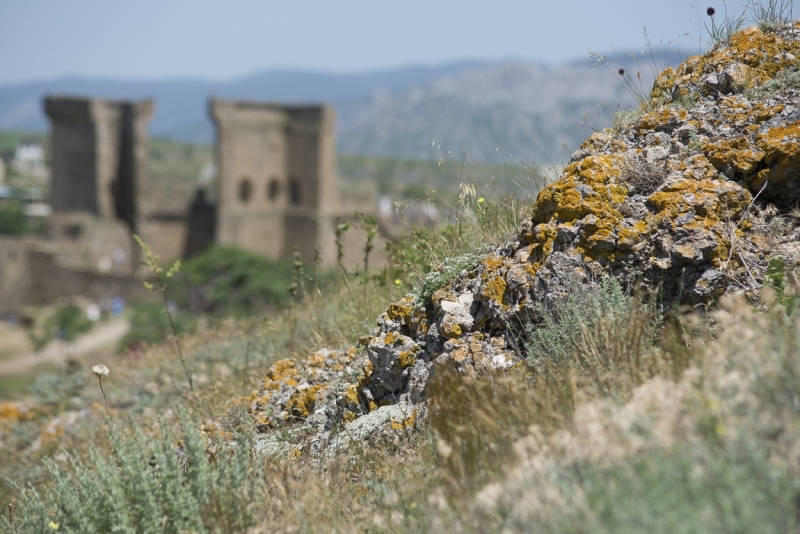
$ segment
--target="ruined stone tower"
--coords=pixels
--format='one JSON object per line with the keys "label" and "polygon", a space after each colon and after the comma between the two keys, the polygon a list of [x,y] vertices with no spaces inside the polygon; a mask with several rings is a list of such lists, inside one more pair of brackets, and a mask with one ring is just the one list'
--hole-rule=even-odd
{"label": "ruined stone tower", "polygon": [[53,245],[60,265],[71,269],[108,274],[130,274],[138,268],[137,253],[131,238],[132,233],[139,233],[146,241],[153,234],[146,221],[149,191],[147,178],[148,144],[147,124],[153,112],[153,103],[149,100],[134,102],[68,97],[46,97],[45,110],[51,121],[51,165],[50,204],[54,212],[48,221],[48,232],[54,240]]}
{"label": "ruined stone tower", "polygon": [[313,258],[318,244],[323,247],[323,263],[330,265],[336,261],[333,246],[334,219],[341,209],[336,187],[335,113],[331,106],[284,106],[272,103],[236,102],[211,99],[210,113],[216,125],[218,173],[217,216],[217,242],[280,258],[290,257],[296,245],[307,262]]}
{"label": "ruined stone tower", "polygon": [[88,213],[99,217],[124,221],[134,233],[138,228],[146,185],[147,149],[147,124],[153,112],[152,100],[137,102],[114,102],[105,100],[65,97],[48,97],[45,101],[45,110],[52,123],[51,138],[51,156],[52,176],[50,192],[52,209],[56,213]]}

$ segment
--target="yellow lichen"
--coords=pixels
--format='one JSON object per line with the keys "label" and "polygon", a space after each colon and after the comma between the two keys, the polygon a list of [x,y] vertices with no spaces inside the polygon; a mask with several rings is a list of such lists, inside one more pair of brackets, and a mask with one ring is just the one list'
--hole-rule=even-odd
{"label": "yellow lichen", "polygon": [[402,421],[391,420],[390,424],[392,429],[397,430],[401,430],[405,428],[413,428],[415,423],[415,419],[417,412],[416,410],[413,410],[409,416]]}
{"label": "yellow lichen", "polygon": [[408,326],[411,322],[411,316],[414,309],[413,304],[413,298],[406,297],[395,303],[393,303],[387,308],[386,312],[388,316],[392,321],[399,322]]}
{"label": "yellow lichen", "polygon": [[594,150],[598,151],[604,149],[606,144],[608,144],[611,140],[610,136],[605,132],[598,131],[593,133],[585,139],[580,146],[580,149],[585,149]]}
{"label": "yellow lichen", "polygon": [[23,418],[23,411],[20,403],[16,402],[5,401],[0,403],[0,424],[7,422],[15,422],[22,418]]}
{"label": "yellow lichen", "polygon": [[318,393],[326,387],[322,385],[316,385],[312,386],[308,386],[304,389],[295,391],[289,399],[287,406],[290,415],[300,419],[305,419],[310,415],[317,401]]}
{"label": "yellow lichen", "polygon": [[718,177],[718,172],[705,155],[701,154],[696,154],[682,161],[679,168],[684,173],[684,177],[689,178],[693,178],[697,180],[706,179],[712,179]]}
{"label": "yellow lichen", "polygon": [[707,143],[703,146],[708,159],[718,170],[722,171],[728,167],[733,168],[738,176],[745,176],[752,172],[765,156],[765,153],[757,147],[752,145],[746,137],[742,136],[731,140],[721,140],[715,143]]}
{"label": "yellow lichen", "polygon": [[506,280],[499,276],[493,276],[484,285],[483,296],[499,303],[503,305],[503,299],[507,286]]}
{"label": "yellow lichen", "polygon": [[274,381],[285,380],[286,378],[295,377],[297,373],[296,362],[290,359],[283,359],[274,363],[267,372],[267,378]]}
{"label": "yellow lichen", "polygon": [[708,74],[721,72],[724,68],[736,63],[746,66],[744,74],[747,78],[745,83],[750,86],[760,85],[771,79],[780,71],[792,65],[792,61],[786,54],[797,55],[800,45],[797,41],[784,40],[771,33],[765,33],[756,27],[751,27],[737,33],[731,38],[729,46],[713,47],[704,54],[689,58],[675,69],[667,68],[657,76],[652,95],[654,99],[668,97],[674,86],[680,87],[689,84],[700,84]]}
{"label": "yellow lichen", "polygon": [[687,116],[687,112],[683,109],[677,110],[667,108],[664,108],[648,113],[642,116],[638,123],[638,130],[641,132],[656,130],[660,127],[667,124],[671,121],[673,122],[686,120]]}
{"label": "yellow lichen", "polygon": [[401,369],[404,369],[414,364],[416,360],[414,351],[401,351],[398,355],[398,364]]}
{"label": "yellow lichen", "polygon": [[768,180],[771,188],[795,181],[800,173],[800,123],[796,123],[772,128],[763,133],[756,136],[756,144],[763,153],[763,163],[768,167],[757,174],[757,179],[751,182],[751,186],[760,188],[765,180]]}
{"label": "yellow lichen", "polygon": [[504,266],[504,259],[501,257],[493,254],[484,259],[483,264],[487,270],[484,271],[490,271],[498,269]]}
{"label": "yellow lichen", "polygon": [[449,320],[442,321],[441,333],[446,337],[451,339],[459,336],[463,333],[460,325]]}

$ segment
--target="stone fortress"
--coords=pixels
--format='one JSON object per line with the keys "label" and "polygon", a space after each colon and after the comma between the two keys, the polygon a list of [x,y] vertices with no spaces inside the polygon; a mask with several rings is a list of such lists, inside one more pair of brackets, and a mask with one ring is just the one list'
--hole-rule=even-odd
{"label": "stone fortress", "polygon": [[[191,256],[215,243],[237,247],[277,259],[292,257],[296,246],[305,261],[312,262],[318,252],[322,267],[336,266],[335,228],[340,222],[352,220],[356,211],[378,216],[375,200],[341,198],[337,185],[335,110],[327,105],[285,106],[275,103],[210,100],[209,111],[217,130],[216,155],[218,172],[214,192],[197,184],[192,201],[148,177],[148,123],[154,111],[153,101],[119,101],[55,96],[45,98],[44,106],[51,123],[51,148],[50,214],[45,238],[0,238],[0,315],[18,311],[23,305],[48,303],[62,297],[79,295],[94,299],[122,296],[128,298],[145,297],[140,281],[149,273],[139,265],[140,254],[131,236],[137,233],[165,263]],[[343,236],[344,265],[351,266],[361,262],[365,232],[353,229]],[[378,238],[373,256],[384,248]]]}

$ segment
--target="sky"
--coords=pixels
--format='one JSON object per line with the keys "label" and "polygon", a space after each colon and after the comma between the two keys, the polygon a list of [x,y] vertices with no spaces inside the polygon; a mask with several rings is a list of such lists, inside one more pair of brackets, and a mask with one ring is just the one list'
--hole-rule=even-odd
{"label": "sky", "polygon": [[[363,72],[415,65],[436,65],[455,61],[523,59],[551,65],[586,56],[588,50],[605,53],[612,47],[622,50],[642,49],[645,27],[653,44],[680,39],[681,49],[697,50],[701,24],[708,22],[705,4],[699,6],[691,0],[309,0],[5,0],[0,3],[0,85],[73,76],[141,80],[188,78],[227,80],[269,69],[283,68],[344,73]],[[720,11],[722,0],[702,0],[716,7]],[[735,0],[727,4],[741,11]]]}

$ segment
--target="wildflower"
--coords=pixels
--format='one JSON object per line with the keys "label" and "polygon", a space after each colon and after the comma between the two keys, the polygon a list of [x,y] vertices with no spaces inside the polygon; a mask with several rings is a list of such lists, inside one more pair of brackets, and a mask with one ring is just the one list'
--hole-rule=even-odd
{"label": "wildflower", "polygon": [[706,11],[707,15],[710,16],[714,16],[716,12],[714,8],[712,7],[708,7]]}
{"label": "wildflower", "polygon": [[93,366],[91,370],[93,374],[94,374],[100,378],[104,378],[108,376],[110,372],[107,366],[101,364]]}
{"label": "wildflower", "polygon": [[482,197],[481,197],[477,199],[477,200],[478,203],[482,203],[486,200]]}
{"label": "wildflower", "polygon": [[51,529],[55,530],[59,530],[58,529],[60,525],[59,523],[52,521],[50,521],[48,525]]}
{"label": "wildflower", "polygon": [[625,69],[623,68],[619,68],[618,71],[619,75],[622,76],[625,74]]}
{"label": "wildflower", "polygon": [[102,380],[108,376],[110,372],[107,366],[103,364],[98,364],[92,367],[91,372],[97,376],[99,381],[99,385],[104,398],[104,400],[107,416],[109,413],[106,396],[102,384]]}
{"label": "wildflower", "polygon": [[403,282],[399,279],[395,279],[394,283],[396,284],[394,285],[399,285]]}

